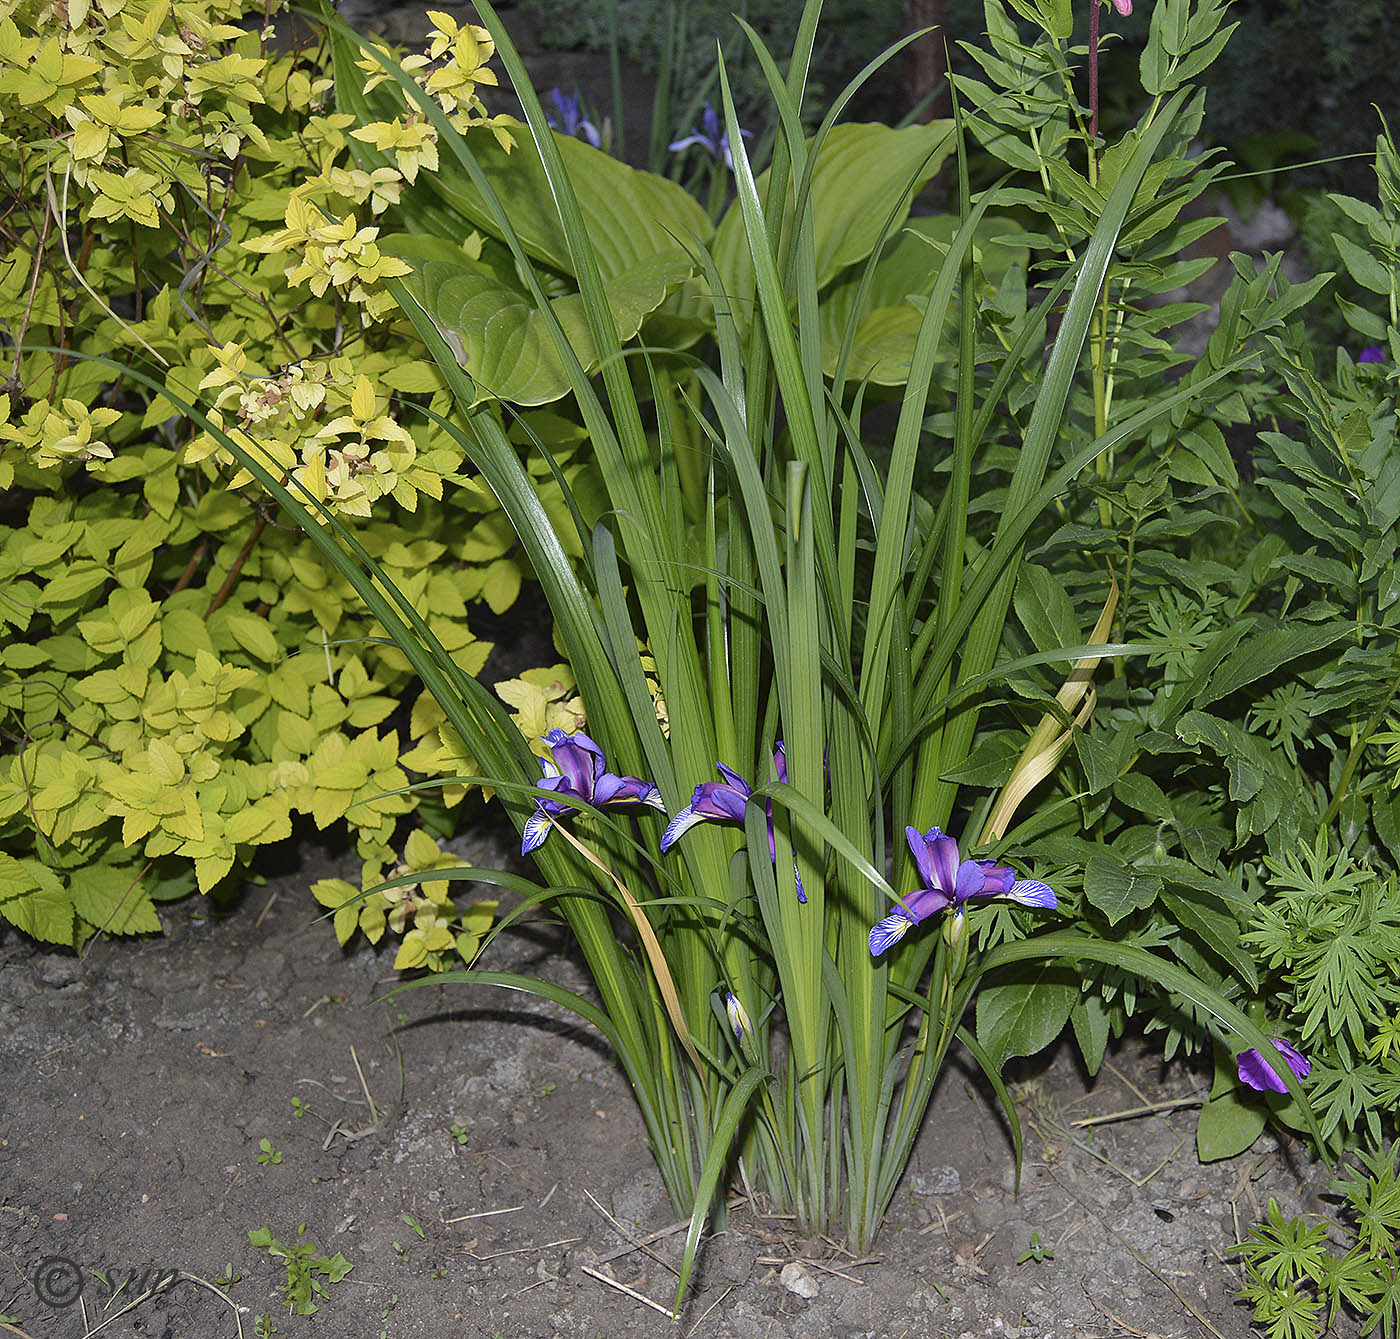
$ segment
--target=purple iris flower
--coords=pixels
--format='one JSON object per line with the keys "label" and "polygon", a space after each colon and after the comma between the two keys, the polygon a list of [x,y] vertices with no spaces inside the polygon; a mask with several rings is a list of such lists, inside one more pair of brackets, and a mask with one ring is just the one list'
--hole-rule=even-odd
{"label": "purple iris flower", "polygon": [[[671,143],[668,147],[673,152],[680,152],[693,145],[698,145],[707,150],[714,159],[723,161],[726,167],[733,171],[733,162],[727,130],[721,130],[720,119],[711,104],[707,102],[703,104],[701,126],[693,130],[688,137]],[[741,136],[752,138],[752,131],[741,129]]]}
{"label": "purple iris flower", "polygon": [[870,932],[869,945],[873,957],[881,954],[927,917],[951,909],[960,916],[966,902],[976,899],[1004,898],[1047,910],[1057,907],[1056,893],[1042,881],[1017,879],[1014,869],[988,859],[961,860],[957,841],[934,826],[926,834],[911,826],[906,829],[906,836],[924,886],[902,899],[894,912],[877,923]]}
{"label": "purple iris flower", "polygon": [[[539,787],[564,795],[572,795],[598,807],[628,804],[644,804],[664,811],[664,803],[654,784],[636,778],[616,775],[608,771],[604,754],[597,744],[581,731],[571,735],[556,727],[545,734],[542,739],[550,746],[553,760],[539,759],[544,776]],[[526,822],[523,832],[522,856],[539,847],[546,839],[553,817],[576,807],[563,800],[537,798],[535,811]]]}
{"label": "purple iris flower", "polygon": [[1376,364],[1385,362],[1385,351],[1378,346],[1371,345],[1363,348],[1357,362]]}
{"label": "purple iris flower", "polygon": [[[676,843],[683,834],[698,823],[708,821],[743,823],[745,808],[753,788],[740,776],[722,763],[716,762],[717,768],[724,778],[724,782],[705,782],[696,787],[690,803],[671,819],[661,840],[660,848],[663,853]],[[774,766],[779,781],[786,784],[788,780],[783,742],[777,741],[773,756]],[[770,859],[776,859],[772,800],[765,803],[767,817]],[[796,884],[799,901],[805,903],[806,899],[799,874]]]}
{"label": "purple iris flower", "polygon": [[576,89],[572,98],[555,87],[549,94],[557,112],[553,115],[547,114],[547,124],[567,136],[583,139],[593,147],[601,147],[601,137],[597,128],[584,117],[581,107],[581,99]]}
{"label": "purple iris flower", "polygon": [[[1251,1048],[1237,1055],[1238,1077],[1241,1082],[1257,1090],[1287,1093],[1287,1087],[1258,1049]],[[1296,1077],[1300,1079],[1307,1077],[1311,1069],[1310,1061],[1292,1046],[1279,1038],[1271,1038],[1272,1044],[1283,1057]]]}

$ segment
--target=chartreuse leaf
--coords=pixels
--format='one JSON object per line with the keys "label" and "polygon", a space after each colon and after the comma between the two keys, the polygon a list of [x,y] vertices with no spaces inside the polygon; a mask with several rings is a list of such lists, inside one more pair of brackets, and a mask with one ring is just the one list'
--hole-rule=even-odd
{"label": "chartreuse leaf", "polygon": [[63,883],[54,872],[33,859],[21,860],[0,852],[0,916],[34,938],[70,946],[74,940],[74,908]]}
{"label": "chartreuse leaf", "polygon": [[[685,244],[693,237],[708,244],[714,230],[707,214],[690,194],[669,179],[635,169],[578,139],[554,133],[553,138],[572,186],[603,278],[610,282],[658,259],[687,260]],[[574,261],[538,146],[523,123],[515,122],[514,148],[507,154],[491,136],[472,136],[473,153],[508,213],[512,229],[526,253],[561,273],[574,274]],[[441,196],[475,226],[499,238],[498,219],[487,200],[455,160],[444,153],[438,172],[429,180]]]}
{"label": "chartreuse leaf", "polygon": [[141,882],[141,870],[136,866],[95,864],[70,871],[67,888],[75,910],[83,920],[107,933],[117,934],[158,933],[161,929],[159,918]]}
{"label": "chartreuse leaf", "polygon": [[[380,239],[381,250],[415,266],[402,282],[431,319],[461,365],[478,385],[480,396],[523,405],[542,404],[562,398],[571,389],[568,372],[545,317],[524,288],[503,276],[501,269],[473,259],[447,239],[401,233]],[[655,256],[607,279],[607,298],[621,340],[635,335],[645,317],[662,303],[670,287],[688,277],[692,267],[686,255],[674,253]],[[550,301],[551,308],[585,372],[596,370],[598,359],[580,294],[574,292]]]}

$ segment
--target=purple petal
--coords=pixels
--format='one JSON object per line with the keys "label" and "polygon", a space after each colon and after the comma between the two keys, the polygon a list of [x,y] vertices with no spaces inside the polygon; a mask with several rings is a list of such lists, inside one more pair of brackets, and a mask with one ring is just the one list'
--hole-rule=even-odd
{"label": "purple petal", "polygon": [[895,912],[878,922],[872,929],[869,936],[869,946],[872,956],[878,957],[907,933],[914,923],[909,917],[900,912]]}
{"label": "purple petal", "polygon": [[747,797],[750,793],[749,788],[740,780],[741,789],[732,785],[714,782],[701,783],[694,791],[690,806],[703,818],[743,823]]}
{"label": "purple petal", "polygon": [[954,888],[954,902],[959,905],[972,898],[984,896],[985,873],[982,862],[970,860],[961,862],[956,869]]}
{"label": "purple petal", "polygon": [[928,853],[929,865],[935,876],[927,882],[927,886],[952,894],[956,891],[961,864],[957,841],[937,828],[932,828],[925,836],[924,841]]}
{"label": "purple petal", "polygon": [[[1239,1081],[1260,1091],[1288,1092],[1286,1084],[1257,1049],[1251,1048],[1237,1055],[1237,1070]],[[1271,1042],[1298,1078],[1306,1078],[1312,1068],[1309,1060],[1288,1043],[1279,1038],[1271,1038]]]}
{"label": "purple petal", "polygon": [[554,761],[568,784],[561,788],[569,790],[587,800],[593,801],[596,781],[606,771],[606,762],[602,749],[584,733],[580,732],[570,735],[555,727],[542,737],[550,746]]}
{"label": "purple petal", "polygon": [[718,770],[724,777],[728,785],[746,799],[751,792],[751,788],[744,778],[722,763],[717,762],[716,766]]}
{"label": "purple petal", "polygon": [[745,1032],[752,1029],[752,1025],[742,1003],[730,992],[726,992],[726,1010],[730,1023],[731,1028],[735,1035],[737,1041],[742,1045]]}
{"label": "purple petal", "polygon": [[619,776],[605,771],[595,784],[594,803],[598,805],[641,803],[664,809],[659,793],[652,783],[631,776]]}
{"label": "purple petal", "polygon": [[1385,351],[1379,346],[1370,345],[1362,349],[1358,359],[1359,363],[1377,364],[1385,362]]}
{"label": "purple petal", "polygon": [[993,897],[1008,894],[1017,880],[1013,869],[989,859],[984,859],[974,862],[983,870],[983,884],[978,897]]}
{"label": "purple petal", "polygon": [[916,827],[908,826],[906,830],[906,840],[916,863],[922,885],[927,888],[938,886],[937,873],[932,861],[927,838],[941,836],[941,830],[935,827],[929,830],[928,837]]}
{"label": "purple petal", "polygon": [[952,895],[940,889],[920,889],[901,898],[900,903],[911,922],[917,924],[931,916],[947,910],[953,903]]}

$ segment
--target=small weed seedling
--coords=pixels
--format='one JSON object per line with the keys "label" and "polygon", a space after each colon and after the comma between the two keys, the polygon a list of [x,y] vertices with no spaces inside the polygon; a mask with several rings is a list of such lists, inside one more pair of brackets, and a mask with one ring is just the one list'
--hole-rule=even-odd
{"label": "small weed seedling", "polygon": [[409,1226],[416,1232],[420,1239],[425,1239],[426,1234],[422,1228],[413,1217],[404,1211],[401,1215],[402,1221]]}
{"label": "small weed seedling", "polygon": [[301,1315],[310,1315],[318,1309],[313,1296],[329,1297],[327,1284],[340,1282],[354,1268],[339,1251],[332,1257],[323,1256],[314,1242],[301,1240],[307,1229],[303,1222],[298,1230],[296,1244],[288,1246],[272,1236],[270,1229],[267,1225],[249,1232],[250,1243],[285,1261],[286,1282],[283,1288],[283,1297],[289,1310]]}
{"label": "small weed seedling", "polygon": [[222,1288],[227,1288],[240,1281],[241,1276],[230,1261],[222,1273],[215,1278],[215,1284]]}
{"label": "small weed seedling", "polygon": [[1031,1261],[1038,1263],[1054,1258],[1054,1251],[1043,1244],[1038,1231],[1031,1231],[1028,1250],[1016,1261],[1018,1265]]}
{"label": "small weed seedling", "polygon": [[257,1156],[257,1161],[261,1166],[281,1164],[283,1157],[282,1153],[274,1148],[268,1138],[264,1137],[259,1142],[260,1151]]}
{"label": "small weed seedling", "polygon": [[279,1329],[268,1314],[264,1313],[255,1319],[253,1330],[254,1339],[272,1339]]}
{"label": "small weed seedling", "polygon": [[465,1127],[457,1123],[453,1123],[449,1128],[449,1133],[454,1140],[461,1146],[465,1146],[468,1140],[468,1132]]}
{"label": "small weed seedling", "polygon": [[294,1118],[299,1120],[303,1118],[307,1115],[309,1108],[302,1098],[298,1096],[293,1096],[291,1101]]}

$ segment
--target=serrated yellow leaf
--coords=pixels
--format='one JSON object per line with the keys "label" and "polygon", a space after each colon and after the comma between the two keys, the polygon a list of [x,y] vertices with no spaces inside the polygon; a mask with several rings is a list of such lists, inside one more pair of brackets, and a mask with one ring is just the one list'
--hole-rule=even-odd
{"label": "serrated yellow leaf", "polygon": [[233,852],[198,857],[195,861],[195,869],[197,885],[201,893],[208,893],[228,874],[233,864]]}
{"label": "serrated yellow leaf", "polygon": [[424,966],[428,960],[428,952],[420,934],[415,931],[405,937],[396,955],[393,966],[395,970],[407,970]]}
{"label": "serrated yellow leaf", "polygon": [[71,149],[74,158],[80,161],[89,160],[100,161],[106,154],[111,138],[108,128],[89,119],[80,122],[74,130]]}
{"label": "serrated yellow leaf", "polygon": [[167,739],[156,739],[151,742],[147,754],[147,764],[150,776],[158,783],[164,786],[175,785],[184,780],[185,774],[184,762],[179,753]]}
{"label": "serrated yellow leaf", "polygon": [[367,376],[362,374],[358,378],[351,399],[351,409],[356,419],[362,424],[367,423],[375,417],[376,398],[373,387]]}

